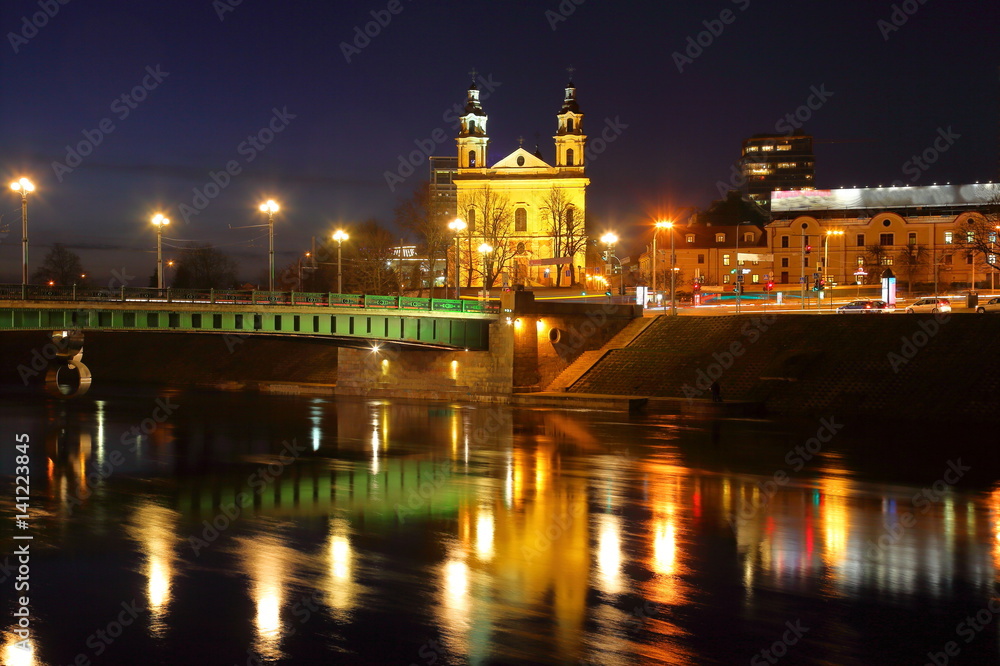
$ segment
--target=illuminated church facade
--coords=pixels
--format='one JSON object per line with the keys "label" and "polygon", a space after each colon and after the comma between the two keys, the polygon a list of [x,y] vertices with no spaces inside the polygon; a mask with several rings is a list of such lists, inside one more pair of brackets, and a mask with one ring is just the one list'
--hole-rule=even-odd
{"label": "illuminated church facade", "polygon": [[[586,136],[583,131],[583,116],[576,99],[576,87],[569,81],[557,119],[554,165],[521,147],[490,166],[487,161],[490,141],[487,128],[488,117],[481,105],[477,85],[473,82],[467,92],[467,101],[456,140],[458,157],[454,181],[458,215],[468,227],[457,237],[461,264],[460,281],[463,286],[482,286],[484,273],[492,286],[566,286],[583,279],[586,253],[586,190],[589,183],[585,162]],[[479,248],[485,244],[494,249],[484,255]],[[455,242],[449,251],[453,263]]]}

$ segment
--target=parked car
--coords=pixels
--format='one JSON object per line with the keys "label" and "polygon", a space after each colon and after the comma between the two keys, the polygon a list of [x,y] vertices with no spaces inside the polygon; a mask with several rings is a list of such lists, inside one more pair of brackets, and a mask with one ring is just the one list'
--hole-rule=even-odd
{"label": "parked car", "polygon": [[984,303],[977,306],[976,312],[981,314],[990,313],[1000,313],[1000,297],[995,297]]}
{"label": "parked car", "polygon": [[837,313],[845,314],[854,313],[866,314],[867,313],[886,313],[891,311],[887,303],[881,300],[855,300],[837,308]]}
{"label": "parked car", "polygon": [[928,297],[919,299],[905,309],[905,313],[926,312],[930,312],[934,313],[943,312],[951,312],[951,305],[948,299],[933,297]]}

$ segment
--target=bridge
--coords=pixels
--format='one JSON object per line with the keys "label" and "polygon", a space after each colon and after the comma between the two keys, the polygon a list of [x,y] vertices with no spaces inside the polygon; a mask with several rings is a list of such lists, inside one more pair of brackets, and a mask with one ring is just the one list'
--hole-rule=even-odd
{"label": "bridge", "polygon": [[43,330],[170,332],[309,337],[329,339],[343,346],[368,347],[383,340],[417,348],[485,351],[489,349],[489,325],[498,319],[500,308],[498,301],[442,299],[348,294],[227,290],[191,290],[140,288],[103,289],[33,285],[0,285],[0,331]]}

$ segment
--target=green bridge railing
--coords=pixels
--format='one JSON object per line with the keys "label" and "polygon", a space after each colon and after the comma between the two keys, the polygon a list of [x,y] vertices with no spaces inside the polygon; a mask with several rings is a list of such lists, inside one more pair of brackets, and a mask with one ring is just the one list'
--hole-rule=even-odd
{"label": "green bridge railing", "polygon": [[498,314],[501,308],[498,301],[436,299],[400,296],[294,292],[278,292],[251,290],[203,290],[140,288],[124,287],[113,289],[35,285],[0,285],[0,300],[143,303],[197,303],[242,305],[307,306],[354,309],[385,309],[428,312]]}

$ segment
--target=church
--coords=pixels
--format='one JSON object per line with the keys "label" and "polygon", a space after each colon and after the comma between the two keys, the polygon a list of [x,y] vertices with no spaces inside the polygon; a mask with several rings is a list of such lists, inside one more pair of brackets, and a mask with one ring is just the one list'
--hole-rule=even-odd
{"label": "church", "polygon": [[[581,280],[584,273],[587,240],[585,195],[589,180],[585,174],[586,136],[583,131],[583,120],[572,81],[567,84],[561,109],[556,117],[555,164],[551,165],[521,146],[491,166],[487,160],[490,141],[487,128],[488,117],[480,102],[479,91],[474,80],[467,92],[467,101],[457,137],[457,168],[453,176],[458,215],[467,225],[459,236],[460,278],[462,286],[482,286],[484,282],[490,286],[568,286]],[[450,261],[454,263],[455,243],[450,250]]]}

